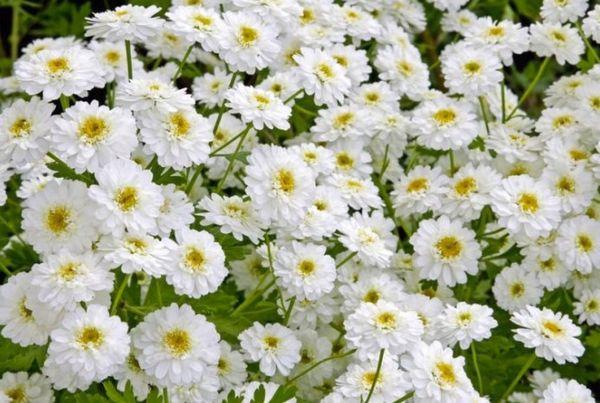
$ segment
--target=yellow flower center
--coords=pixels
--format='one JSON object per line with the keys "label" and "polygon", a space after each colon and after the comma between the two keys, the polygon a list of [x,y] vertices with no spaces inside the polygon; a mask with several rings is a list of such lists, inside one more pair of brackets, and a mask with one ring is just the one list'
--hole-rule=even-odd
{"label": "yellow flower center", "polygon": [[440,239],[436,242],[435,247],[442,259],[447,260],[455,259],[460,256],[463,248],[462,243],[459,239],[454,236],[445,236]]}
{"label": "yellow flower center", "polygon": [[479,62],[475,61],[469,61],[463,65],[464,72],[468,75],[472,76],[477,75],[481,73],[482,67],[482,66]]}
{"label": "yellow flower center", "polygon": [[125,186],[117,191],[115,195],[114,200],[117,205],[121,211],[126,212],[130,212],[135,209],[138,205],[139,201],[139,194],[137,188],[130,186]]}
{"label": "yellow flower center", "polygon": [[412,64],[406,60],[401,60],[396,63],[396,67],[399,72],[404,76],[406,77],[411,75],[412,74],[414,69]]}
{"label": "yellow flower center", "polygon": [[566,37],[564,33],[560,31],[556,30],[552,30],[554,31],[550,32],[550,36],[554,41],[559,42],[562,44],[563,43],[566,41]]}
{"label": "yellow flower center", "polygon": [[22,298],[19,304],[19,314],[21,318],[28,322],[32,321],[33,319],[33,314],[31,310],[27,308],[26,303],[26,298]]}
{"label": "yellow flower center", "polygon": [[278,348],[280,340],[276,337],[271,335],[268,335],[263,338],[263,344],[266,350],[275,350]]}
{"label": "yellow flower center", "polygon": [[45,223],[47,228],[56,235],[61,235],[68,231],[69,227],[72,222],[72,211],[66,206],[62,205],[58,205],[51,208],[47,211],[46,216]]}
{"label": "yellow flower center", "polygon": [[525,288],[522,282],[517,282],[510,285],[509,290],[510,294],[514,297],[519,298],[523,296],[525,291]]}
{"label": "yellow flower center", "polygon": [[589,98],[589,104],[593,110],[600,111],[600,96],[594,96]]}
{"label": "yellow flower center", "polygon": [[316,71],[317,76],[322,82],[326,82],[334,78],[335,78],[335,73],[332,67],[329,65],[325,63],[321,63],[316,66],[315,72]]}
{"label": "yellow flower center", "polygon": [[86,326],[80,330],[77,337],[77,342],[81,348],[85,350],[96,349],[101,346],[104,340],[104,335],[102,331],[98,328],[94,326]]}
{"label": "yellow flower center", "polygon": [[344,129],[352,123],[354,122],[355,118],[355,114],[352,112],[344,112],[339,114],[334,118],[332,126],[336,129],[341,130],[339,129]]}
{"label": "yellow flower center", "polygon": [[370,389],[374,383],[377,383],[381,381],[382,376],[381,371],[378,375],[376,371],[368,371],[363,374],[362,379],[362,384],[364,389],[366,390],[370,390]]}
{"label": "yellow flower center", "polygon": [[380,100],[380,96],[378,93],[374,92],[367,92],[364,96],[364,98],[367,104],[373,105],[378,103]]}
{"label": "yellow flower center", "polygon": [[592,299],[585,304],[585,311],[590,312],[594,312],[599,310],[600,306],[600,304],[598,300]]}
{"label": "yellow flower center", "polygon": [[362,182],[356,179],[348,179],[345,183],[346,188],[353,191],[358,192],[364,189],[364,186]]}
{"label": "yellow flower center", "polygon": [[374,304],[378,302],[380,298],[380,292],[375,289],[370,289],[363,297],[363,301],[366,302],[372,303]]}
{"label": "yellow flower center", "polygon": [[499,26],[492,26],[494,27],[490,27],[487,32],[488,34],[488,36],[496,37],[500,37],[504,36],[505,31],[503,27]]}
{"label": "yellow flower center", "polygon": [[542,332],[545,337],[550,338],[555,338],[563,335],[564,334],[564,330],[560,324],[556,322],[547,320],[542,323]]}
{"label": "yellow flower center", "polygon": [[62,279],[66,281],[70,281],[74,279],[78,274],[80,266],[81,266],[80,263],[76,262],[69,262],[59,267],[57,271],[58,276]]}
{"label": "yellow flower center", "polygon": [[589,235],[581,233],[577,235],[576,242],[577,248],[581,251],[585,253],[586,253],[590,252],[593,248],[593,243],[592,239]]}
{"label": "yellow flower center", "polygon": [[130,354],[128,357],[127,361],[127,365],[128,367],[131,371],[136,373],[140,373],[142,370],[137,359],[134,354]]}
{"label": "yellow flower center", "polygon": [[206,257],[203,251],[195,247],[191,246],[186,249],[186,252],[184,258],[185,265],[190,269],[196,272],[202,272],[206,263]]}
{"label": "yellow flower center", "polygon": [[586,151],[578,149],[572,149],[569,151],[569,155],[572,160],[577,162],[578,161],[582,161],[587,159],[588,158],[588,154]]}
{"label": "yellow flower center", "polygon": [[414,179],[408,183],[407,188],[407,192],[410,193],[419,193],[425,191],[429,188],[429,183],[428,179],[424,177]]}
{"label": "yellow flower center", "polygon": [[341,55],[332,55],[333,58],[340,66],[348,68],[349,62],[348,60],[345,56]]}
{"label": "yellow flower center", "polygon": [[563,116],[558,116],[553,119],[552,125],[554,129],[560,129],[566,127],[564,126],[569,126],[573,124],[574,120],[574,119],[572,115],[561,115]]}
{"label": "yellow flower center", "polygon": [[311,9],[304,8],[300,17],[301,24],[304,25],[308,24],[314,21],[316,18],[313,10]]}
{"label": "yellow flower center", "polygon": [[247,26],[243,26],[239,28],[238,37],[238,42],[242,48],[247,48],[253,46],[259,38],[259,31],[253,27]]}
{"label": "yellow flower center", "polygon": [[322,211],[326,211],[327,209],[327,203],[323,200],[318,200],[314,202],[314,206],[315,206],[317,210]]}
{"label": "yellow flower center", "polygon": [[455,192],[460,196],[467,196],[476,190],[477,190],[477,183],[474,177],[466,177],[459,180],[455,183],[454,188]]}
{"label": "yellow flower center", "polygon": [[293,174],[290,170],[281,168],[276,174],[275,177],[275,187],[279,190],[288,195],[290,195],[295,189],[295,178]]}
{"label": "yellow flower center", "polygon": [[452,364],[442,361],[438,361],[435,366],[435,376],[440,384],[444,386],[451,386],[455,384],[457,380],[455,372]]}
{"label": "yellow flower center", "polygon": [[15,387],[4,391],[4,393],[8,396],[10,403],[25,403],[29,402],[29,400],[25,390],[23,386],[19,385]]}
{"label": "yellow flower center", "polygon": [[110,64],[115,65],[120,61],[120,53],[114,50],[111,50],[105,53],[105,60],[110,63]]}
{"label": "yellow flower center", "polygon": [[470,324],[472,320],[472,316],[470,312],[461,312],[458,316],[458,321],[461,326],[466,326]]}
{"label": "yellow flower center", "polygon": [[545,272],[553,272],[556,268],[556,263],[555,259],[551,258],[550,258],[546,260],[538,260],[538,264],[540,271]]}
{"label": "yellow flower center", "polygon": [[306,277],[312,275],[316,270],[316,265],[314,261],[312,260],[303,260],[298,263],[297,267],[297,271],[302,277]]}
{"label": "yellow flower center", "polygon": [[29,135],[32,129],[30,121],[24,118],[17,118],[10,127],[9,130],[10,133],[13,138],[20,138],[24,136]]}
{"label": "yellow flower center", "polygon": [[347,153],[343,151],[336,154],[336,164],[338,168],[344,171],[347,171],[353,168],[354,164],[354,161],[352,157]]}
{"label": "yellow flower center", "polygon": [[558,181],[556,185],[557,188],[560,194],[563,195],[573,193],[575,190],[575,182],[572,178],[567,176],[562,176]]}
{"label": "yellow flower center", "polygon": [[517,202],[522,212],[530,214],[535,214],[539,209],[539,202],[537,197],[534,193],[524,192],[520,194]]}
{"label": "yellow flower center", "polygon": [[177,358],[181,358],[190,352],[192,348],[192,341],[189,333],[185,330],[178,328],[174,328],[164,334],[163,339],[163,343],[167,350],[173,357]]}
{"label": "yellow flower center", "polygon": [[193,20],[195,24],[195,28],[202,29],[208,28],[212,25],[213,21],[211,17],[203,14],[198,14],[194,15]]}
{"label": "yellow flower center", "polygon": [[432,117],[436,121],[439,126],[448,126],[455,123],[457,117],[456,113],[453,109],[445,108],[444,109],[440,109],[434,113]]}
{"label": "yellow flower center", "polygon": [[49,73],[54,76],[58,76],[62,74],[70,69],[70,65],[68,60],[64,57],[58,57],[50,59],[46,62],[46,66]]}
{"label": "yellow flower center", "polygon": [[224,207],[224,213],[229,217],[241,219],[246,217],[247,215],[247,210],[245,205],[234,202],[228,202]]}
{"label": "yellow flower center", "polygon": [[383,330],[392,330],[396,328],[397,324],[396,316],[391,312],[383,312],[378,314],[375,320],[376,323],[379,328]]}
{"label": "yellow flower center", "polygon": [[170,130],[171,135],[176,138],[179,139],[185,138],[190,132],[191,124],[185,115],[181,112],[176,112],[171,114],[169,118]]}
{"label": "yellow flower center", "polygon": [[230,367],[229,362],[222,358],[221,357],[218,361],[217,366],[219,374],[222,375],[229,373],[230,369]]}
{"label": "yellow flower center", "polygon": [[257,103],[257,107],[261,110],[265,109],[270,103],[270,101],[269,97],[262,93],[254,93],[254,98]]}
{"label": "yellow flower center", "polygon": [[106,138],[109,132],[109,126],[105,120],[96,116],[87,116],[80,124],[78,130],[78,134],[80,139],[84,142],[90,145],[94,145],[100,142]]}
{"label": "yellow flower center", "polygon": [[145,253],[148,246],[147,242],[143,239],[135,237],[130,237],[125,240],[125,246],[130,253],[135,254],[143,254]]}

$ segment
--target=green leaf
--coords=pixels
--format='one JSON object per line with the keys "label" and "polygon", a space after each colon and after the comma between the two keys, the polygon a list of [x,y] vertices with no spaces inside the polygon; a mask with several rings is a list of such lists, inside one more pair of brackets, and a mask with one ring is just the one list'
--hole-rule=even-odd
{"label": "green leaf", "polygon": [[532,20],[536,20],[539,16],[539,12],[542,4],[542,0],[513,0],[515,6],[518,13],[527,17]]}
{"label": "green leaf", "polygon": [[287,402],[295,397],[297,389],[294,385],[287,386],[282,384],[276,391],[268,403],[282,403]]}
{"label": "green leaf", "polygon": [[226,400],[223,401],[223,403],[242,403],[243,401],[243,397],[237,396],[233,390],[231,390],[227,396]]}
{"label": "green leaf", "polygon": [[263,403],[265,402],[266,392],[264,387],[261,383],[257,389],[256,389],[252,399],[251,402],[254,403]]}

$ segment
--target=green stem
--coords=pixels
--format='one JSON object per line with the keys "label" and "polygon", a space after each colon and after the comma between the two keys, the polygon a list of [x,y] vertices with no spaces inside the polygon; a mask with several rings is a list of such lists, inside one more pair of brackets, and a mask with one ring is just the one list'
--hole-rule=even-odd
{"label": "green stem", "polygon": [[454,154],[453,150],[449,150],[448,156],[449,154],[450,170],[450,175],[453,176],[456,172],[456,168]]}
{"label": "green stem", "polygon": [[4,272],[8,278],[9,277],[12,276],[12,272],[2,263],[0,261],[0,271]]}
{"label": "green stem", "polygon": [[115,90],[115,81],[112,81],[107,84],[107,91],[106,102],[108,106],[110,109],[114,108]]}
{"label": "green stem", "polygon": [[481,396],[482,394],[483,396],[483,386],[482,379],[478,363],[476,349],[474,340],[471,344],[471,348],[472,358],[473,363],[477,378],[478,384],[478,390]]}
{"label": "green stem", "polygon": [[[213,128],[213,135],[215,135],[216,134],[225,111],[225,100],[220,104],[218,115]],[[228,88],[232,88],[235,82],[238,72],[233,72],[232,76],[228,85]]]}
{"label": "green stem", "polygon": [[576,24],[576,25],[580,35],[582,38],[586,46],[590,51],[594,60],[595,60],[595,64],[600,62],[600,58],[597,53],[596,51],[591,44],[582,29],[581,24],[578,20]]}
{"label": "green stem", "polygon": [[357,349],[353,349],[343,354],[338,354],[332,355],[319,361],[315,363],[292,378],[287,381],[284,386],[294,383],[298,379],[302,377],[311,371],[315,368],[326,362],[337,359],[343,358],[347,356],[352,355]]}
{"label": "green stem", "polygon": [[218,156],[218,152],[222,150],[231,144],[237,139],[241,136],[242,136],[245,130],[245,128],[225,143],[217,148],[216,150],[212,151],[209,155],[209,157],[213,157]]}
{"label": "green stem", "polygon": [[406,394],[402,397],[394,401],[393,403],[400,403],[406,401],[414,396],[415,391],[412,391]]}
{"label": "green stem", "polygon": [[194,47],[194,43],[193,45],[190,45],[185,54],[182,60],[180,61],[178,69],[172,79],[174,83],[180,75],[186,62]]}
{"label": "green stem", "polygon": [[231,157],[228,164],[224,175],[219,182],[216,188],[215,192],[218,193],[220,192],[227,178],[231,172],[244,141],[246,137],[252,126],[251,124],[248,124],[241,137],[238,143],[234,152]]}
{"label": "green stem", "polygon": [[285,313],[284,320],[283,324],[286,326],[288,325],[294,305],[296,301],[296,297],[294,295],[291,300],[289,305]]}
{"label": "green stem", "polygon": [[131,278],[132,274],[127,274],[120,285],[115,296],[113,303],[111,306],[110,314],[113,315],[115,314],[125,289]]}
{"label": "green stem", "polygon": [[301,89],[297,91],[285,100],[284,99],[284,104],[286,104],[293,100],[305,90],[303,89]]}
{"label": "green stem", "polygon": [[63,94],[61,94],[59,99],[61,106],[62,110],[64,111],[69,108],[70,104],[69,98]]}
{"label": "green stem", "polygon": [[12,23],[10,36],[10,40],[11,58],[13,61],[17,59],[18,54],[19,36],[19,28],[20,20],[19,22],[20,12],[20,1],[14,0],[12,7]]}
{"label": "green stem", "polygon": [[128,78],[130,81],[133,77],[132,57],[131,52],[131,43],[129,40],[125,40],[125,44],[127,63],[127,68]]}
{"label": "green stem", "polygon": [[383,360],[385,349],[382,348],[379,354],[377,366],[373,382],[370,389],[366,399],[364,403],[368,403],[370,400],[373,394],[376,384],[377,384]]}
{"label": "green stem", "polygon": [[272,280],[262,289],[259,288],[261,284],[268,276],[264,275],[262,282],[258,284],[256,289],[231,313],[231,316],[234,317],[238,315],[242,312],[257,299],[267,290],[275,283],[275,279]]}
{"label": "green stem", "polygon": [[341,261],[336,265],[336,269],[338,269],[348,262],[349,261],[355,256],[356,256],[358,252],[357,251],[353,251]]}
{"label": "green stem", "polygon": [[489,122],[489,118],[487,112],[485,103],[484,98],[483,96],[478,97],[478,98],[482,114],[484,121],[485,126],[487,135],[490,136]]}
{"label": "green stem", "polygon": [[11,225],[8,221],[7,222],[1,214],[0,216],[0,222],[9,229],[16,238],[25,246],[29,246],[29,244],[24,240],[16,229],[16,228]]}
{"label": "green stem", "polygon": [[533,352],[527,361],[523,365],[519,371],[517,375],[504,393],[500,401],[501,402],[505,401],[510,395],[513,391],[516,386],[525,373],[530,367],[532,365],[536,358],[535,352]]}
{"label": "green stem", "polygon": [[506,118],[506,120],[510,120],[517,111],[520,106],[522,105],[529,95],[534,89],[537,84],[541,78],[550,60],[550,57],[546,57],[543,61],[534,79],[527,88],[512,111],[509,114]]}
{"label": "green stem", "polygon": [[503,124],[506,120],[506,88],[504,80],[503,80],[501,84],[501,104],[502,112],[501,110],[502,116],[502,122]]}
{"label": "green stem", "polygon": [[163,390],[163,402],[165,403],[169,403],[169,399],[168,390],[169,389],[165,388]]}

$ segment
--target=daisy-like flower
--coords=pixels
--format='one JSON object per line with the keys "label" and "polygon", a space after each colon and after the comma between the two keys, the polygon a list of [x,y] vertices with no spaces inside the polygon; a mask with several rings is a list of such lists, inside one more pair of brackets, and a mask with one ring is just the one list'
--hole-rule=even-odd
{"label": "daisy-like flower", "polygon": [[508,65],[512,64],[513,58],[513,54],[521,54],[528,50],[529,44],[529,35],[527,27],[522,27],[520,23],[515,23],[507,19],[495,21],[490,17],[485,16],[474,20],[470,26],[466,28],[464,33],[467,43],[475,47],[483,46],[486,50],[494,52],[502,61],[504,65]]}
{"label": "daisy-like flower", "polygon": [[270,129],[275,128],[286,130],[290,127],[288,120],[291,115],[291,108],[283,103],[273,92],[252,87],[241,84],[237,84],[234,88],[229,89],[225,94],[225,98],[232,113],[239,113],[244,123],[248,124],[252,124],[255,129],[260,130],[265,126]]}
{"label": "daisy-like flower", "polygon": [[377,69],[380,73],[380,78],[386,81],[390,84],[391,88],[413,100],[419,100],[428,89],[430,85],[429,78],[429,71],[427,65],[422,62],[419,52],[414,47],[410,47],[403,49],[397,46],[386,46],[378,51],[374,64]]}
{"label": "daisy-like flower", "polygon": [[600,5],[596,5],[593,9],[588,12],[587,16],[583,20],[582,27],[583,31],[587,36],[592,38],[595,42],[600,43]]}
{"label": "daisy-like flower", "polygon": [[147,374],[151,376],[155,384],[165,387],[172,387],[178,385],[189,385],[197,381],[212,367],[217,367],[220,353],[219,342],[220,337],[212,323],[208,322],[203,315],[195,313],[189,305],[179,306],[173,303],[169,306],[152,312],[145,316],[143,321],[132,330],[132,344],[139,352],[137,357],[140,366]]}
{"label": "daisy-like flower", "polygon": [[210,150],[209,143],[213,140],[212,128],[209,121],[190,107],[178,109],[176,111],[166,112],[158,110],[149,110],[141,112],[137,115],[140,128],[140,137],[145,144],[144,148],[146,152],[156,154],[160,165],[173,168],[179,170],[189,167],[194,164],[200,164],[207,161]]}
{"label": "daisy-like flower", "polygon": [[556,228],[560,222],[560,200],[551,193],[547,186],[527,175],[509,177],[501,181],[500,186],[490,192],[492,209],[497,216],[499,224],[507,229],[511,234],[522,235],[531,238],[549,235],[550,231]]}
{"label": "daisy-like flower", "polygon": [[586,290],[582,292],[578,299],[574,304],[574,314],[578,315],[579,323],[586,323],[590,325],[600,325],[600,289],[595,289],[594,291]]}
{"label": "daisy-like flower", "polygon": [[220,355],[217,366],[218,370],[219,379],[221,386],[226,391],[230,390],[243,384],[247,376],[246,364],[241,353],[232,349],[228,343],[224,341],[219,341],[220,351]]}
{"label": "daisy-like flower", "polygon": [[594,196],[596,188],[595,182],[592,173],[588,172],[583,166],[578,166],[573,169],[563,166],[550,167],[545,170],[541,176],[541,180],[547,183],[554,193],[561,201],[561,207],[563,212],[567,214],[579,214],[584,212],[590,204]]}
{"label": "daisy-like flower", "polygon": [[288,375],[294,367],[301,359],[300,354],[301,344],[294,334],[291,330],[277,323],[263,325],[256,321],[251,327],[245,330],[238,336],[242,348],[252,362],[259,362],[259,367],[261,372],[268,376],[272,376],[277,372],[284,376]]}
{"label": "daisy-like flower", "polygon": [[342,200],[350,207],[358,210],[360,209],[379,208],[384,205],[378,193],[378,189],[370,178],[363,178],[353,175],[348,175],[335,173],[328,178],[327,183],[328,186],[335,188]]}
{"label": "daisy-like flower", "polygon": [[440,342],[435,341],[431,344],[419,343],[410,350],[408,354],[401,357],[401,365],[406,371],[415,389],[415,396],[424,401],[467,401],[473,388],[464,370],[464,357],[454,358],[451,349],[443,347]]}
{"label": "daisy-like flower", "polygon": [[356,253],[360,260],[368,264],[383,268],[387,267],[391,260],[395,246],[397,240],[393,234],[394,225],[391,219],[384,217],[380,210],[374,210],[370,215],[365,211],[353,214],[350,218],[340,223],[338,230],[341,234],[339,241],[350,251]]}
{"label": "daisy-like flower", "polygon": [[185,89],[178,89],[172,83],[168,83],[158,78],[146,77],[148,78],[136,78],[120,84],[117,88],[115,98],[116,105],[136,112],[155,108],[161,111],[170,112],[175,112],[179,109],[188,108],[194,106],[194,99],[187,93]]}
{"label": "daisy-like flower", "polygon": [[[90,42],[88,46],[95,54],[100,66],[104,69],[105,77],[107,82],[117,81],[120,82],[126,79],[128,74],[126,50],[122,43],[118,43],[107,41],[94,41]],[[139,72],[143,71],[143,63],[137,57],[135,49],[131,49],[132,68],[135,76]]]}
{"label": "daisy-like flower", "polygon": [[132,5],[127,4],[116,8],[112,10],[96,13],[91,17],[87,18],[86,35],[99,39],[105,39],[117,42],[127,40],[137,43],[144,43],[154,36],[163,23],[158,17],[154,17],[161,9],[154,5],[147,7]]}
{"label": "daisy-like flower", "polygon": [[560,257],[553,248],[556,247],[554,242],[549,246],[553,249],[548,253],[544,252],[535,252],[527,253],[524,261],[523,262],[523,268],[528,271],[535,274],[537,281],[544,287],[549,290],[555,289],[565,284],[569,277],[570,272],[566,265],[564,265]]}
{"label": "daisy-like flower", "polygon": [[298,223],[314,198],[315,186],[315,181],[313,172],[300,157],[281,147],[265,145],[261,145],[254,148],[248,159],[245,178],[246,190],[261,220],[266,224],[272,221],[291,224]]}
{"label": "daisy-like flower", "polygon": [[522,342],[528,348],[534,348],[536,355],[550,361],[555,361],[560,364],[567,362],[577,362],[579,357],[583,355],[584,351],[583,345],[577,338],[581,333],[581,329],[574,324],[568,316],[561,313],[556,313],[546,308],[542,309],[529,305],[522,310],[512,314],[511,321],[521,328],[515,330],[515,340]]}
{"label": "daisy-like flower", "polygon": [[217,35],[219,48],[218,52],[222,59],[235,71],[241,71],[251,74],[269,65],[281,50],[277,37],[279,32],[277,28],[264,19],[253,13],[228,11],[221,15],[223,20],[218,29]]}
{"label": "daisy-like flower", "polygon": [[15,74],[22,89],[30,95],[35,95],[41,93],[45,100],[57,100],[61,95],[70,96],[74,95],[83,96],[94,87],[103,87],[105,83],[105,76],[103,72],[98,73],[98,64],[95,53],[79,46],[75,46],[67,48],[50,50],[45,50],[30,56],[25,56],[16,61],[14,67]]}
{"label": "daisy-like flower", "polygon": [[73,252],[80,252],[84,250],[89,250],[93,241],[97,238],[97,222],[94,216],[93,202],[88,195],[88,190],[83,183],[67,180],[59,182],[51,181],[41,190],[24,201],[23,222],[24,237],[31,243],[36,250],[42,253],[52,253],[63,249],[67,249]]}
{"label": "daisy-like flower", "polygon": [[166,276],[166,281],[175,288],[176,293],[186,295],[197,298],[216,290],[228,273],[225,267],[225,256],[220,244],[216,242],[211,234],[205,231],[199,232],[185,227],[176,233],[176,242],[165,240],[170,253]]}
{"label": "daisy-like flower", "polygon": [[214,107],[221,104],[225,98],[225,93],[228,89],[228,85],[231,80],[231,74],[217,67],[215,67],[214,71],[194,78],[194,80],[191,88],[194,99],[209,107]]}
{"label": "daisy-like flower", "polygon": [[416,312],[410,311],[402,311],[397,304],[383,300],[379,300],[375,303],[364,302],[359,305],[355,312],[349,315],[344,322],[346,333],[345,337],[353,347],[357,348],[361,359],[376,358],[380,350],[384,349],[392,355],[399,355],[407,351],[412,345],[420,340],[424,330],[423,325]]}
{"label": "daisy-like flower", "polygon": [[455,306],[448,305],[444,311],[436,321],[434,326],[437,337],[447,345],[451,347],[458,343],[463,350],[467,349],[473,341],[481,341],[491,337],[491,329],[495,328],[498,324],[496,320],[492,317],[493,310],[487,306],[476,304],[468,304],[464,302],[460,302]]}
{"label": "daisy-like flower", "polygon": [[294,55],[293,60],[298,64],[300,78],[300,82],[308,95],[314,95],[315,101],[318,105],[325,104],[329,106],[333,106],[343,101],[344,97],[350,93],[351,86],[351,82],[343,68],[336,61],[331,55],[322,50],[309,48],[302,48],[299,54]]}
{"label": "daisy-like flower", "polygon": [[293,241],[289,247],[283,247],[277,251],[276,258],[273,264],[274,273],[281,285],[290,295],[295,296],[299,299],[312,301],[317,299],[333,290],[336,275],[335,260],[326,254],[326,247],[307,243],[304,244]]}
{"label": "daisy-like flower", "polygon": [[456,100],[445,96],[441,96],[429,101],[424,101],[413,113],[411,119],[410,132],[417,137],[417,141],[426,147],[438,150],[454,150],[466,147],[478,134],[479,126],[477,122],[476,117],[470,105],[464,101]]}
{"label": "daisy-like flower", "polygon": [[0,392],[3,392],[8,398],[7,402],[21,402],[44,403],[52,403],[54,399],[53,391],[47,378],[41,374],[37,373],[30,375],[25,371],[13,373],[6,371],[0,380]]}
{"label": "daisy-like flower", "polygon": [[482,96],[490,92],[494,91],[499,82],[503,79],[503,75],[501,71],[502,66],[499,59],[490,53],[488,49],[476,47],[464,42],[460,42],[446,47],[442,53],[441,57],[442,63],[442,69],[445,79],[445,84],[451,93],[475,97]]}
{"label": "daisy-like flower", "polygon": [[339,292],[343,298],[342,313],[349,314],[356,310],[362,302],[368,302],[374,304],[381,300],[391,302],[397,304],[405,299],[406,295],[403,291],[405,286],[400,279],[394,275],[386,271],[382,272],[379,271],[375,272],[368,270],[363,267],[356,267],[356,270],[360,270],[358,275],[354,273],[347,274],[343,272],[345,267],[347,271],[349,264],[344,266],[338,277],[342,284],[339,288]]}
{"label": "daisy-like flower", "polygon": [[89,252],[74,254],[64,250],[56,254],[47,256],[42,263],[33,265],[31,272],[31,283],[35,288],[38,300],[52,309],[58,311],[63,309],[72,310],[78,306],[80,302],[88,303],[94,299],[96,293],[111,291],[113,287],[114,275],[103,261],[99,255]]}
{"label": "daisy-like flower", "polygon": [[555,56],[557,61],[560,65],[564,65],[565,62],[573,65],[579,62],[581,55],[584,51],[584,44],[576,29],[566,25],[561,25],[557,23],[543,22],[530,25],[531,41],[531,50],[540,56],[546,57]]}
{"label": "daisy-like flower", "polygon": [[410,381],[405,376],[404,372],[399,369],[396,361],[385,354],[378,372],[378,360],[360,361],[349,365],[345,373],[336,380],[336,388],[340,394],[339,400],[332,400],[332,402],[357,401],[364,400],[370,395],[370,402],[383,403],[395,401],[405,395],[406,392],[411,389]]}
{"label": "daisy-like flower", "polygon": [[2,109],[0,116],[0,154],[3,160],[8,162],[15,167],[25,164],[39,161],[47,151],[47,136],[49,127],[48,123],[52,121],[51,115],[54,110],[54,106],[34,96],[29,102],[19,99],[6,108]]}
{"label": "daisy-like flower", "polygon": [[315,198],[312,205],[306,212],[303,220],[300,224],[298,228],[301,237],[311,238],[315,240],[319,240],[332,234],[337,229],[339,222],[347,216],[348,207],[344,201],[332,187],[326,185],[316,186]]}
{"label": "daisy-like flower", "polygon": [[103,258],[109,262],[115,267],[120,266],[122,273],[128,273],[144,272],[148,275],[158,277],[165,273],[165,267],[167,263],[169,251],[165,243],[158,239],[143,233],[138,234],[126,232],[120,236],[104,236],[100,241],[98,247],[98,251],[103,254]]}
{"label": "daisy-like flower", "polygon": [[136,126],[135,121],[130,111],[119,108],[110,109],[94,100],[92,103],[78,102],[63,113],[59,118],[55,119],[51,130],[50,147],[63,161],[80,173],[85,171],[96,172],[115,158],[128,159],[138,143],[136,135]]}
{"label": "daisy-like flower", "polygon": [[194,208],[185,192],[178,190],[174,184],[161,185],[162,194],[165,199],[159,210],[159,215],[157,219],[158,231],[159,235],[165,237],[170,235],[171,231],[180,229],[191,224],[194,220]]}
{"label": "daisy-like flower", "polygon": [[544,21],[554,23],[559,23],[574,22],[584,15],[588,7],[588,2],[584,0],[544,0],[540,12],[540,14]]}
{"label": "daisy-like flower", "polygon": [[152,175],[150,171],[144,170],[135,163],[129,160],[114,160],[101,168],[96,174],[97,185],[92,185],[89,190],[90,197],[99,205],[95,212],[96,217],[102,225],[103,232],[107,234],[121,234],[125,229],[135,232],[147,232],[154,233],[158,230],[156,220],[160,213],[160,208],[164,201],[160,187],[152,182]]}
{"label": "daisy-like flower", "polygon": [[220,16],[215,10],[197,5],[195,6],[177,6],[173,7],[166,14],[168,18],[173,22],[172,27],[173,31],[185,37],[187,41],[199,43],[205,51],[218,51],[218,38],[217,34],[220,26],[221,20]]}
{"label": "daisy-like flower", "polygon": [[475,274],[478,270],[478,260],[481,256],[481,249],[477,242],[473,231],[464,227],[461,221],[452,221],[445,215],[436,220],[432,219],[421,221],[418,229],[409,240],[415,251],[413,259],[414,266],[418,269],[421,277],[427,279],[436,280],[442,284],[451,286],[467,282],[467,274]]}
{"label": "daisy-like flower", "polygon": [[368,138],[373,134],[372,128],[373,124],[373,120],[368,111],[359,107],[358,105],[343,105],[319,110],[319,116],[316,118],[314,126],[311,127],[311,131],[314,135],[314,140],[330,142],[340,139],[350,139],[353,141]]}
{"label": "daisy-like flower", "polygon": [[565,265],[572,270],[576,270],[582,273],[589,273],[594,269],[600,268],[600,222],[592,219],[584,215],[564,220],[559,228],[556,242],[556,246],[558,254]]}
{"label": "daisy-like flower", "polygon": [[400,216],[407,216],[414,213],[421,214],[429,210],[438,210],[442,205],[442,197],[447,190],[448,178],[442,172],[440,167],[417,166],[401,177],[391,195],[393,197],[394,205]]}
{"label": "daisy-like flower", "polygon": [[526,271],[516,263],[504,269],[496,276],[492,290],[498,306],[508,311],[514,311],[522,308],[528,305],[536,305],[541,300],[543,293],[543,289],[537,280],[534,274]]}
{"label": "daisy-like flower", "polygon": [[[117,380],[117,389],[122,392],[126,392],[127,385],[131,385],[133,392],[137,399],[142,401],[146,399],[151,389],[150,382],[150,378],[141,368],[134,352],[132,351],[127,358],[124,364],[120,366],[112,376]],[[132,350],[136,350],[133,347]]]}
{"label": "daisy-like flower", "polygon": [[201,209],[206,211],[202,213],[204,218],[201,224],[206,225],[214,224],[218,225],[223,233],[231,233],[238,241],[242,241],[244,235],[248,237],[255,245],[262,236],[263,225],[259,220],[257,212],[253,208],[252,203],[237,196],[225,197],[214,193],[209,196],[205,196],[198,204]]}
{"label": "daisy-like flower", "polygon": [[211,366],[206,368],[201,377],[194,379],[194,382],[188,385],[178,385],[168,388],[169,398],[175,403],[195,402],[204,401],[218,401],[219,382],[218,371],[216,367]]}
{"label": "daisy-like flower", "polygon": [[548,385],[546,389],[542,393],[542,398],[538,401],[541,403],[594,403],[595,401],[591,391],[588,388],[574,380],[570,380],[558,379]]}
{"label": "daisy-like flower", "polygon": [[556,107],[552,107],[544,110],[536,123],[535,130],[543,136],[550,138],[559,136],[568,137],[573,137],[581,131],[582,127],[578,114],[573,110],[569,108]]}
{"label": "daisy-like flower", "polygon": [[[130,339],[127,325],[116,316],[110,316],[106,307],[93,304],[88,306],[86,310],[80,307],[66,314],[59,327],[52,331],[50,343],[48,349],[48,357],[44,365],[43,371],[57,389],[68,389],[71,393],[78,389],[87,389],[92,382],[99,382],[113,374],[126,360],[130,350]],[[77,380],[77,386],[73,385],[70,381],[71,376]]]}

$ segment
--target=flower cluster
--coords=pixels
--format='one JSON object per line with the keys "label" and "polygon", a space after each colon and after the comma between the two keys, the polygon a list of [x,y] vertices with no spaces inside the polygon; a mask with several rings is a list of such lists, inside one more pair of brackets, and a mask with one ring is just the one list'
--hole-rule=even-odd
{"label": "flower cluster", "polygon": [[[22,349],[43,346],[38,372],[7,372],[0,378],[0,402],[52,402],[56,390],[74,393],[103,388],[109,396],[133,396],[140,401],[163,398],[171,402],[303,401],[384,403],[409,400],[413,402],[594,402],[590,388],[560,373],[561,365],[577,365],[586,352],[583,333],[598,344],[600,315],[600,60],[594,47],[600,40],[600,5],[590,6],[586,0],[544,0],[537,20],[529,24],[475,14],[465,0],[347,0],[218,0],[176,1],[167,9],[126,5],[88,17],[84,38],[40,38],[27,45],[13,65],[13,76],[0,80],[0,202],[14,213],[1,219],[14,230],[0,260],[5,279],[0,287],[0,334]],[[513,375],[479,371],[511,357]],[[430,14],[440,19],[444,37],[431,38],[427,24]],[[30,258],[26,265],[13,265],[14,249]],[[524,62],[531,77],[512,77]],[[499,385],[493,377],[518,376]],[[533,99],[542,82],[545,86],[538,103]]]}

